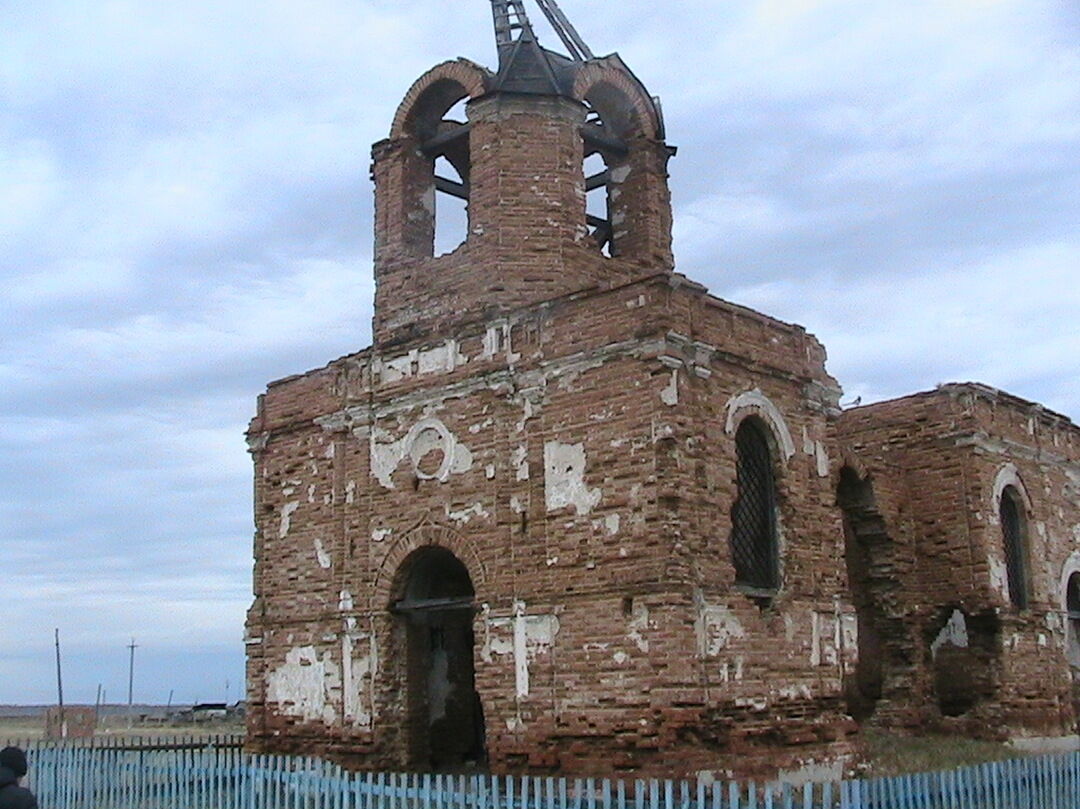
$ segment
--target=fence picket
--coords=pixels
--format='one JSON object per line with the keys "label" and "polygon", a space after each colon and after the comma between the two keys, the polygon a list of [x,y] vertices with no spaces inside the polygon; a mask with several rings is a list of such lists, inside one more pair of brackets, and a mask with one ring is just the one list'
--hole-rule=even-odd
{"label": "fence picket", "polygon": [[58,809],[383,809],[973,809],[1064,809],[1080,804],[1080,753],[1009,760],[938,772],[802,785],[679,780],[590,778],[392,773],[361,774],[345,771],[339,764],[317,758],[245,753],[227,739],[193,742],[145,737],[137,740],[97,739],[91,745],[72,740],[23,742],[32,764],[28,782],[42,805]]}

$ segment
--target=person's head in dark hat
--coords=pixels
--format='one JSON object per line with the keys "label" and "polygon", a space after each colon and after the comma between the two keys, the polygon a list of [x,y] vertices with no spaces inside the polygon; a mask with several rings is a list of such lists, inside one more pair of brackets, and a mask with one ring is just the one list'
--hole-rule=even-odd
{"label": "person's head in dark hat", "polygon": [[5,767],[11,771],[18,779],[26,774],[28,768],[26,754],[22,749],[14,746],[9,746],[0,750],[0,766]]}

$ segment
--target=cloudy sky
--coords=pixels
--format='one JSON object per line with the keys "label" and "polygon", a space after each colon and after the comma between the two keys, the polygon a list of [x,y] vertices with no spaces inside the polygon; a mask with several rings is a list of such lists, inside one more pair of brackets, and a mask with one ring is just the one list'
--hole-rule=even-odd
{"label": "cloudy sky", "polygon": [[[242,622],[250,597],[250,464],[241,434],[265,383],[368,345],[372,302],[369,144],[385,136],[396,104],[414,79],[435,62],[459,56],[495,63],[488,4],[482,0],[188,0],[183,4],[122,0],[0,0],[0,530],[6,597],[0,632],[0,702],[43,702],[54,698],[52,631],[62,629],[66,700],[92,702],[99,683],[110,701],[126,701],[127,643],[136,638],[136,701],[236,699],[243,675]],[[597,54],[618,51],[664,104],[670,141],[681,148],[672,166],[678,268],[724,297],[805,325],[824,341],[847,399],[876,400],[952,381],[980,379],[1080,419],[1080,6],[1071,0],[674,0],[561,0],[564,9]]]}

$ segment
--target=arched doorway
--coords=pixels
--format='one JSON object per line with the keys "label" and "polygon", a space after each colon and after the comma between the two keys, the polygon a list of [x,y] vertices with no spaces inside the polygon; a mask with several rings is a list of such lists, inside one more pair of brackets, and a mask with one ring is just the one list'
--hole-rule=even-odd
{"label": "arched doorway", "polygon": [[397,635],[404,643],[404,667],[406,726],[409,766],[422,769],[453,770],[479,764],[484,760],[484,727],[481,703],[475,688],[473,619],[474,613],[474,590],[468,571],[462,562],[447,549],[435,545],[417,550],[404,560],[398,574],[397,600],[390,607],[399,624]]}

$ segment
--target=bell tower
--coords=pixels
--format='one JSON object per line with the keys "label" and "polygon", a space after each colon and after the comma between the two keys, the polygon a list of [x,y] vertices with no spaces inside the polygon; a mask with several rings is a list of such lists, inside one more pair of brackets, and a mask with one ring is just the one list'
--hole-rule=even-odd
{"label": "bell tower", "polygon": [[[495,72],[464,59],[442,63],[425,73],[408,91],[395,116],[389,137],[373,147],[373,175],[376,187],[374,339],[377,345],[406,341],[468,321],[588,288],[613,286],[646,275],[672,271],[670,198],[667,183],[667,162],[676,151],[665,143],[661,107],[617,55],[596,58],[553,0],[536,1],[568,52],[566,56],[540,46],[522,0],[491,0],[499,66]],[[436,208],[447,195],[466,201],[467,238],[453,253],[434,257]],[[442,158],[457,172],[458,179],[438,175],[435,164]],[[467,120],[452,120],[447,114],[464,99]]]}

